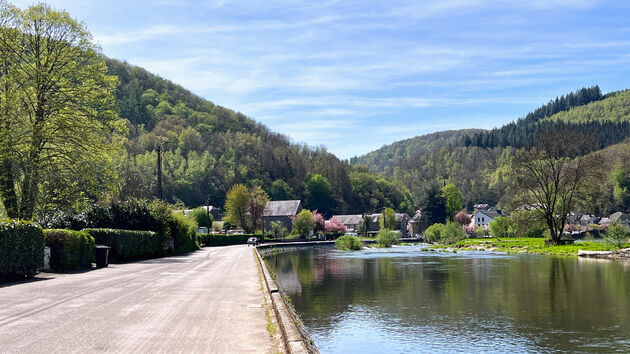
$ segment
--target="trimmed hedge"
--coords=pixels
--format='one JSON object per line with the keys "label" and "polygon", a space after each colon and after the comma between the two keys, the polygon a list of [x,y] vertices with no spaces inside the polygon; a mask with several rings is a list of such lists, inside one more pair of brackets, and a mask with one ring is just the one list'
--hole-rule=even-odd
{"label": "trimmed hedge", "polygon": [[26,221],[12,220],[0,220],[0,276],[7,279],[29,277],[34,276],[43,265],[44,259],[44,236],[41,227],[35,223]]}
{"label": "trimmed hedge", "polygon": [[242,235],[223,235],[203,234],[199,234],[200,241],[206,246],[222,246],[231,245],[246,244],[248,239],[251,237],[257,237],[261,242],[262,240],[261,235],[244,234]]}
{"label": "trimmed hedge", "polygon": [[169,226],[169,235],[174,240],[175,253],[187,252],[197,250],[200,248],[198,241],[197,227],[196,223],[182,214],[174,213],[168,224]]}
{"label": "trimmed hedge", "polygon": [[84,231],[77,231],[62,229],[48,229],[43,230],[45,238],[45,245],[51,248],[50,268],[56,271],[74,270],[91,268],[94,254],[94,250],[95,240],[91,235]]}
{"label": "trimmed hedge", "polygon": [[110,259],[118,261],[139,258],[151,258],[160,257],[165,255],[164,239],[161,235],[151,231],[138,231],[114,229],[85,229],[94,239],[96,244],[102,244],[111,247],[110,254]]}

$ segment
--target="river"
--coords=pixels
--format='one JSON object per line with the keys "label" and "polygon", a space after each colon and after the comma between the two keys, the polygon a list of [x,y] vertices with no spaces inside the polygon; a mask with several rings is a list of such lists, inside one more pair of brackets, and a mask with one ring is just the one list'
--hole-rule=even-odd
{"label": "river", "polygon": [[630,353],[630,264],[562,257],[527,255],[509,255],[484,252],[468,252],[450,253],[425,251],[419,246],[402,246],[389,249],[368,249],[357,252],[343,252],[330,247],[304,249],[284,252],[266,257],[270,270],[275,273],[279,286],[284,289],[322,353],[498,352],[622,351]]}

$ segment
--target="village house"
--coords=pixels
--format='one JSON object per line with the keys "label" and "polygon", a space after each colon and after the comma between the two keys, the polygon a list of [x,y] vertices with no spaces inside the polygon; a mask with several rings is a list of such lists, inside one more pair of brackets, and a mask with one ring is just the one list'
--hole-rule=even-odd
{"label": "village house", "polygon": [[621,212],[614,212],[610,217],[611,223],[618,223],[622,225],[629,225],[630,223],[630,216],[628,216],[628,214]]}
{"label": "village house", "polygon": [[293,219],[301,210],[301,200],[286,200],[284,201],[268,201],[265,207],[263,214],[264,230],[267,231],[271,230],[271,226],[272,222],[280,221],[287,230],[291,230],[292,228]]}
{"label": "village house", "polygon": [[591,224],[597,224],[600,220],[599,218],[593,215],[585,214],[580,218],[580,225],[585,228],[589,226]]}
{"label": "village house", "polygon": [[578,211],[572,211],[567,214],[566,221],[567,224],[571,224],[576,225],[580,224],[580,220],[581,218],[584,214]]}
{"label": "village house", "polygon": [[[395,218],[397,222],[396,228],[393,230],[401,232],[401,237],[405,238],[409,236],[408,228],[408,224],[411,218],[408,214],[404,213],[396,213]],[[380,229],[380,219],[382,214],[371,214],[367,215],[370,219],[370,224],[368,232],[372,234],[376,234]]]}
{"label": "village house", "polygon": [[347,232],[355,233],[359,231],[359,226],[363,217],[363,215],[358,214],[356,215],[333,215],[332,219],[333,218],[335,218],[339,220],[346,226]]}
{"label": "village house", "polygon": [[486,211],[492,209],[492,208],[489,204],[485,203],[481,204],[475,204],[473,208],[474,212],[481,211]]}
{"label": "village house", "polygon": [[491,208],[484,210],[479,210],[474,213],[472,217],[472,225],[476,227],[481,226],[486,227],[495,219],[500,216],[508,216],[501,211],[502,210],[497,210],[493,208]]}
{"label": "village house", "polygon": [[422,215],[421,210],[417,210],[414,216],[409,222],[408,227],[409,234],[412,238],[413,237],[421,235],[423,230],[421,230],[420,220]]}

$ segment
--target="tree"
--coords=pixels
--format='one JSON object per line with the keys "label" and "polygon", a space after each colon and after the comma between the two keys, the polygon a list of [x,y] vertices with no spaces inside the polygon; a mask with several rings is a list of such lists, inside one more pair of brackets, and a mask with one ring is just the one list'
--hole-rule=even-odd
{"label": "tree", "polygon": [[227,194],[225,208],[227,221],[232,225],[237,225],[244,228],[248,228],[246,217],[246,213],[248,212],[249,202],[249,193],[246,186],[242,184],[238,184],[233,186]]}
{"label": "tree", "polygon": [[282,222],[280,221],[275,221],[271,223],[271,229],[269,232],[270,235],[277,240],[278,239],[280,239],[284,237],[287,231]]}
{"label": "tree", "polygon": [[568,213],[573,210],[583,199],[586,187],[592,182],[596,182],[599,171],[598,164],[599,160],[595,154],[579,156],[590,140],[587,135],[573,133],[569,131],[559,129],[554,131],[547,132],[536,139],[536,143],[532,148],[518,150],[512,161],[512,183],[511,187],[515,205],[523,205],[531,207],[538,212],[545,221],[550,233],[550,244],[560,244]]}
{"label": "tree", "polygon": [[454,222],[446,222],[446,224],[442,230],[441,229],[440,241],[445,244],[453,244],[465,238],[466,238],[466,234],[462,226]]}
{"label": "tree", "polygon": [[393,209],[389,208],[385,208],[381,214],[380,223],[381,228],[382,228],[390,230],[394,230],[395,229],[397,224],[395,212]]}
{"label": "tree", "polygon": [[446,206],[449,220],[453,220],[453,219],[457,212],[461,210],[463,206],[463,197],[461,192],[457,188],[454,184],[450,183],[445,185],[442,189],[442,194],[446,201]]}
{"label": "tree", "polygon": [[544,220],[538,212],[534,210],[517,210],[511,213],[510,217],[513,221],[516,237],[543,237],[547,227]]}
{"label": "tree", "polygon": [[420,202],[420,208],[422,213],[420,219],[420,226],[422,230],[426,229],[430,225],[437,223],[446,223],[447,214],[446,201],[438,186],[434,184],[426,188],[424,192],[424,196]]}
{"label": "tree", "polygon": [[457,223],[462,226],[466,226],[470,224],[472,220],[470,215],[464,211],[459,211],[455,216],[454,218]]}
{"label": "tree", "polygon": [[269,193],[271,200],[291,200],[295,198],[293,190],[289,184],[283,180],[277,179],[279,180],[274,180],[271,186]]}
{"label": "tree", "polygon": [[376,242],[382,247],[388,248],[395,244],[399,244],[401,237],[400,232],[394,231],[390,229],[380,229],[376,237]]}
{"label": "tree", "polygon": [[515,237],[515,227],[514,223],[511,218],[507,217],[499,216],[492,221],[489,225],[489,230],[491,235],[495,237],[502,237],[500,238],[509,237]]}
{"label": "tree", "polygon": [[329,216],[334,207],[335,202],[332,196],[330,183],[326,178],[319,174],[313,174],[306,184],[307,190],[307,194],[305,203],[308,208],[319,210],[323,214]]}
{"label": "tree", "polygon": [[208,210],[203,207],[199,207],[192,210],[188,216],[193,220],[194,220],[199,227],[207,227],[208,229],[212,228],[213,218],[212,214],[208,213]]}
{"label": "tree", "polygon": [[606,229],[606,233],[604,238],[604,242],[609,245],[617,249],[621,249],[628,240],[629,235],[627,226],[624,226],[620,224],[612,224]]}
{"label": "tree", "polygon": [[344,223],[340,220],[334,217],[327,221],[326,220],[325,229],[326,233],[336,234],[340,234],[344,233],[348,230],[347,229]]}
{"label": "tree", "polygon": [[297,215],[293,224],[293,230],[302,237],[305,238],[309,236],[311,231],[315,228],[315,220],[312,213],[308,210],[304,209]]}
{"label": "tree", "polygon": [[111,171],[111,156],[121,145],[124,128],[115,110],[116,77],[107,75],[107,67],[84,25],[74,20],[64,11],[54,11],[46,4],[38,4],[22,10],[0,1],[0,57],[0,131],[0,196],[9,217],[31,219],[40,199],[57,200],[71,205],[113,186],[114,176]]}
{"label": "tree", "polygon": [[369,217],[367,215],[363,215],[363,216],[358,226],[358,235],[359,235],[363,237],[367,237],[368,234],[371,221]]}
{"label": "tree", "polygon": [[316,210],[315,209],[312,213],[315,221],[315,226],[313,230],[316,233],[323,232],[325,229],[326,223],[323,215],[321,214]]}
{"label": "tree", "polygon": [[438,242],[442,237],[442,233],[444,229],[445,225],[440,223],[435,223],[429,227],[425,230],[424,234],[426,241],[431,242]]}
{"label": "tree", "polygon": [[248,191],[249,195],[247,208],[249,213],[249,218],[250,223],[248,227],[250,232],[254,232],[263,228],[263,213],[267,203],[269,199],[267,195],[261,187],[255,186]]}

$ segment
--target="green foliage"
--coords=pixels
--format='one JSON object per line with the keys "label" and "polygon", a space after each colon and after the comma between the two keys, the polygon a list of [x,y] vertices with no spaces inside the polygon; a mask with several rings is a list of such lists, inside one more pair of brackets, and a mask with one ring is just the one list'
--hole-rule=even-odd
{"label": "green foliage", "polygon": [[51,248],[50,266],[52,270],[59,271],[76,270],[90,268],[93,261],[95,240],[90,234],[84,231],[80,231],[57,229],[47,229],[43,230],[45,238],[45,245]]}
{"label": "green foliage", "polygon": [[420,225],[421,229],[425,229],[430,225],[437,223],[445,223],[447,218],[447,212],[446,200],[442,194],[441,190],[435,184],[425,188],[424,195],[420,201],[420,208],[422,212],[420,220]]}
{"label": "green foliage", "polygon": [[352,191],[356,198],[355,207],[361,212],[371,212],[373,213],[388,207],[404,213],[413,214],[415,204],[412,196],[410,192],[402,183],[392,182],[368,172],[363,168],[358,167],[350,175],[350,180],[352,187]]}
{"label": "green foliage", "polygon": [[446,203],[447,214],[447,218],[452,221],[457,212],[461,210],[463,206],[463,197],[461,193],[454,184],[450,183],[442,187],[442,194],[445,199]]}
{"label": "green foliage", "polygon": [[307,182],[307,193],[305,202],[305,206],[311,209],[316,210],[327,216],[329,216],[334,208],[336,203],[333,197],[332,198],[331,186],[327,178],[319,174],[313,174]]}
{"label": "green foliage", "polygon": [[400,233],[392,230],[386,229],[382,229],[377,233],[376,240],[377,244],[382,247],[388,248],[395,244],[399,243],[401,238]]}
{"label": "green foliage", "polygon": [[426,241],[431,242],[439,242],[442,237],[442,234],[444,230],[445,226],[444,224],[436,223],[429,227],[425,230],[424,235],[426,239]]}
{"label": "green foliage", "polygon": [[213,221],[213,216],[203,207],[199,207],[194,209],[189,213],[188,217],[196,223],[199,227],[203,227],[212,228]]}
{"label": "green foliage", "polygon": [[362,237],[367,237],[371,221],[369,217],[367,215],[363,215],[363,216],[358,226],[358,235]]}
{"label": "green foliage", "polygon": [[271,223],[271,229],[269,232],[270,236],[276,239],[279,239],[284,238],[287,232],[287,229],[285,228],[283,223],[279,221],[275,221]]}
{"label": "green foliage", "polygon": [[119,261],[141,258],[151,258],[165,256],[165,250],[164,239],[157,233],[150,231],[120,230],[121,229],[86,229],[85,231],[93,237],[96,244],[102,244],[111,247],[110,256],[112,260]]}
{"label": "green foliage", "polygon": [[174,213],[169,223],[169,235],[173,238],[175,251],[177,253],[193,251],[199,249],[197,229],[196,223],[182,214]]}
{"label": "green foliage", "polygon": [[385,208],[382,213],[380,220],[380,227],[386,229],[393,230],[397,227],[397,223],[394,210],[390,208]]}
{"label": "green foliage", "polygon": [[291,200],[295,199],[295,195],[292,187],[288,183],[283,180],[278,179],[273,181],[269,194],[270,199],[275,201],[284,200]]}
{"label": "green foliage", "polygon": [[627,227],[619,224],[613,224],[608,226],[606,230],[605,237],[603,238],[605,243],[616,249],[620,249],[627,243],[629,235]]}
{"label": "green foliage", "polygon": [[478,237],[482,237],[486,236],[488,232],[487,231],[483,226],[477,226],[475,229],[475,236]]}
{"label": "green foliage", "polygon": [[44,236],[41,227],[32,222],[16,220],[0,220],[0,278],[4,277],[9,279],[16,278],[30,277],[34,276],[43,265],[44,255]]}
{"label": "green foliage", "polygon": [[308,210],[305,209],[298,213],[293,224],[293,232],[294,232],[304,238],[309,236],[310,232],[314,229],[315,225],[315,220],[312,213]]}
{"label": "green foliage", "polygon": [[516,228],[514,223],[512,219],[508,217],[499,216],[492,221],[489,225],[490,236],[491,235],[495,237],[512,237],[516,236]]}
{"label": "green foliage", "polygon": [[360,238],[355,236],[341,236],[335,240],[335,246],[337,249],[350,251],[355,250],[361,250],[363,246],[363,245]]}
{"label": "green foliage", "polygon": [[231,245],[246,244],[248,239],[251,237],[257,237],[261,241],[261,237],[258,235],[247,234],[239,235],[227,235],[205,234],[199,235],[200,239],[205,246],[224,246]]}
{"label": "green foliage", "polygon": [[249,193],[246,186],[242,184],[238,184],[233,186],[227,194],[225,208],[227,214],[226,218],[231,224],[246,228],[248,224],[246,218],[246,214],[248,210],[249,200]]}
{"label": "green foliage", "polygon": [[442,228],[440,238],[440,242],[444,244],[453,244],[467,237],[466,233],[463,229],[458,223],[454,222],[447,222],[443,229]]}
{"label": "green foliage", "polygon": [[249,225],[246,229],[252,232],[255,232],[263,229],[263,213],[267,203],[269,199],[265,191],[259,186],[255,186],[249,189],[248,208],[249,215],[248,216]]}
{"label": "green foliage", "polygon": [[534,210],[515,210],[510,216],[513,223],[514,237],[524,237],[528,238],[537,237],[544,237],[547,230],[547,226],[541,216],[540,213]]}

